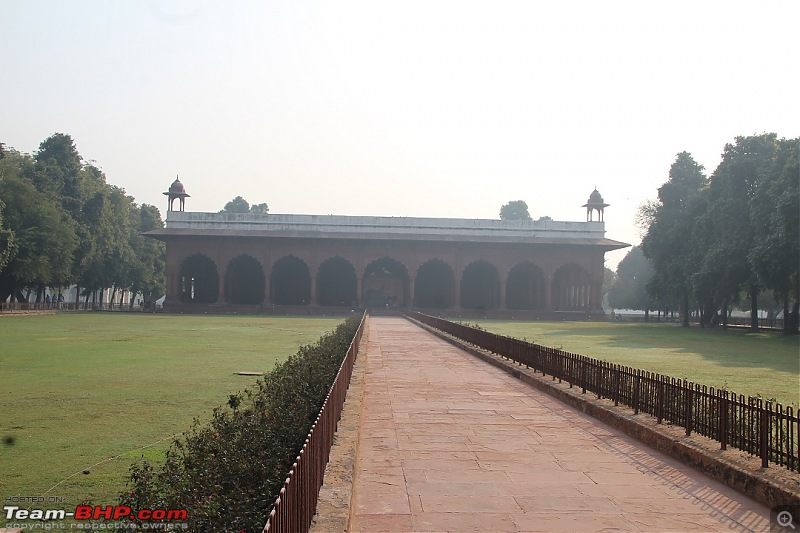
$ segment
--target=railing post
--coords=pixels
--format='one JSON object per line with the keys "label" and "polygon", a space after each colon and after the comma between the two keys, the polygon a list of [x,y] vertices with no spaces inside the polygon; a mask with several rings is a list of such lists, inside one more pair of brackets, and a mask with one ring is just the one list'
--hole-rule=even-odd
{"label": "railing post", "polygon": [[661,424],[663,420],[663,412],[664,402],[665,386],[663,376],[659,376],[658,380],[657,399],[657,424]]}
{"label": "railing post", "polygon": [[768,402],[767,404],[760,407],[761,421],[760,433],[761,443],[760,454],[762,462],[762,468],[767,468],[769,463],[769,447],[770,425],[770,416],[771,404]]}
{"label": "railing post", "polygon": [[727,425],[729,404],[728,399],[729,394],[727,390],[721,392],[718,391],[719,401],[720,409],[719,407],[720,418],[719,425],[720,431],[719,440],[721,444],[721,450],[726,450],[727,446],[728,429]]}
{"label": "railing post", "polygon": [[685,394],[685,423],[686,435],[687,437],[691,435],[692,428],[693,404],[693,390],[691,386],[685,386],[684,392]]}
{"label": "railing post", "polygon": [[582,389],[582,393],[586,394],[587,366],[586,361],[582,360],[580,360],[581,366],[581,373]]}
{"label": "railing post", "polygon": [[634,415],[638,415],[639,413],[640,396],[641,378],[641,370],[635,370],[634,382],[633,399]]}

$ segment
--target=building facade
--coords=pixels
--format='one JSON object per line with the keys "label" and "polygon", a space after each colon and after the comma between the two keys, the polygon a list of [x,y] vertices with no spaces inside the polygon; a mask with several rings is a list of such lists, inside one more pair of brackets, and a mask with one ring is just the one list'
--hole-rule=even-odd
{"label": "building facade", "polygon": [[165,228],[145,234],[166,242],[167,295],[164,305],[168,312],[287,312],[300,307],[311,310],[371,307],[410,308],[502,314],[506,312],[557,313],[602,313],[601,291],[604,277],[604,252],[629,246],[606,238],[603,221],[569,222],[547,220],[535,221],[316,215],[198,213],[169,210]]}

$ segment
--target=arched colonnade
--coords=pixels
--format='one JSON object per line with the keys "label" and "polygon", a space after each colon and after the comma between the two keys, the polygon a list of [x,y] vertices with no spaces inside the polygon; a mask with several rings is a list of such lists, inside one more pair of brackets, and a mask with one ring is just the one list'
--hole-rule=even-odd
{"label": "arched colonnade", "polygon": [[569,260],[548,267],[529,260],[512,261],[502,268],[497,262],[481,258],[470,260],[460,267],[444,258],[430,257],[417,260],[416,264],[387,255],[353,259],[334,254],[320,259],[302,258],[290,253],[263,262],[247,252],[215,260],[202,252],[187,255],[167,269],[169,293],[168,300],[182,304],[259,305],[419,308],[439,309],[588,311],[600,309],[602,279],[593,279],[586,267]]}

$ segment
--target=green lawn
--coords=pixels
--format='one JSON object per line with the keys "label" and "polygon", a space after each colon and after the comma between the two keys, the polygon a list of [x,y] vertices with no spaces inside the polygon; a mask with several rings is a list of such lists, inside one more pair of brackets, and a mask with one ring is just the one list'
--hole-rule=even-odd
{"label": "green lawn", "polygon": [[257,378],[236,375],[241,371],[268,371],[303,344],[311,343],[341,322],[341,318],[315,318],[89,313],[36,316],[0,316],[0,497],[44,495],[62,497],[68,505],[87,500],[102,505],[113,504],[124,487],[131,462],[144,456],[157,461],[171,442],[171,436],[187,429],[194,418],[209,419],[213,408],[225,404],[229,395],[251,386]]}
{"label": "green lawn", "polygon": [[751,333],[741,330],[686,328],[673,324],[657,323],[545,322],[499,321],[484,320],[479,322],[482,327],[493,332],[527,340],[544,346],[560,348],[566,351],[717,387],[723,387],[741,394],[776,399],[785,404],[800,405],[800,338],[773,333]]}

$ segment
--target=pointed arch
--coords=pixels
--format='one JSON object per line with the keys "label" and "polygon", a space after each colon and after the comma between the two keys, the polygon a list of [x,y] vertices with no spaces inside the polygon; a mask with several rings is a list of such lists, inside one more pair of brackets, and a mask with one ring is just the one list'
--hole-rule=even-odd
{"label": "pointed arch", "polygon": [[228,264],[225,273],[225,296],[228,303],[234,304],[257,305],[263,303],[265,294],[265,279],[263,267],[259,261],[246,253],[233,258]]}
{"label": "pointed arch", "polygon": [[509,272],[506,285],[506,304],[508,309],[515,310],[538,310],[546,308],[545,279],[542,269],[531,262],[525,261],[514,266]]}
{"label": "pointed arch", "polygon": [[279,305],[309,305],[311,296],[311,278],[309,269],[306,263],[294,255],[290,255],[281,258],[273,264],[270,280],[270,302]]}
{"label": "pointed arch", "polygon": [[591,283],[589,274],[584,268],[574,263],[569,263],[559,268],[555,273],[553,279],[552,294],[554,310],[563,311],[589,310],[591,299]]}
{"label": "pointed arch", "polygon": [[408,296],[409,278],[407,268],[399,261],[387,256],[371,262],[365,269],[362,281],[362,301],[365,306],[372,307],[406,307],[408,303]]}
{"label": "pointed arch", "polygon": [[455,291],[455,278],[452,267],[440,259],[432,259],[419,266],[415,277],[414,296],[414,306],[421,308],[431,308],[440,309],[453,307]]}
{"label": "pointed arch", "polygon": [[335,256],[326,260],[320,265],[317,277],[317,296],[318,304],[322,306],[357,306],[357,281],[355,269],[351,263],[339,256]]}
{"label": "pointed arch", "polygon": [[500,279],[497,267],[484,260],[479,260],[472,263],[465,268],[461,279],[460,294],[461,307],[465,309],[493,309],[498,307],[500,299]]}
{"label": "pointed arch", "polygon": [[216,303],[219,295],[219,276],[216,264],[208,256],[199,253],[186,258],[181,264],[179,276],[179,297],[181,302],[192,303]]}

